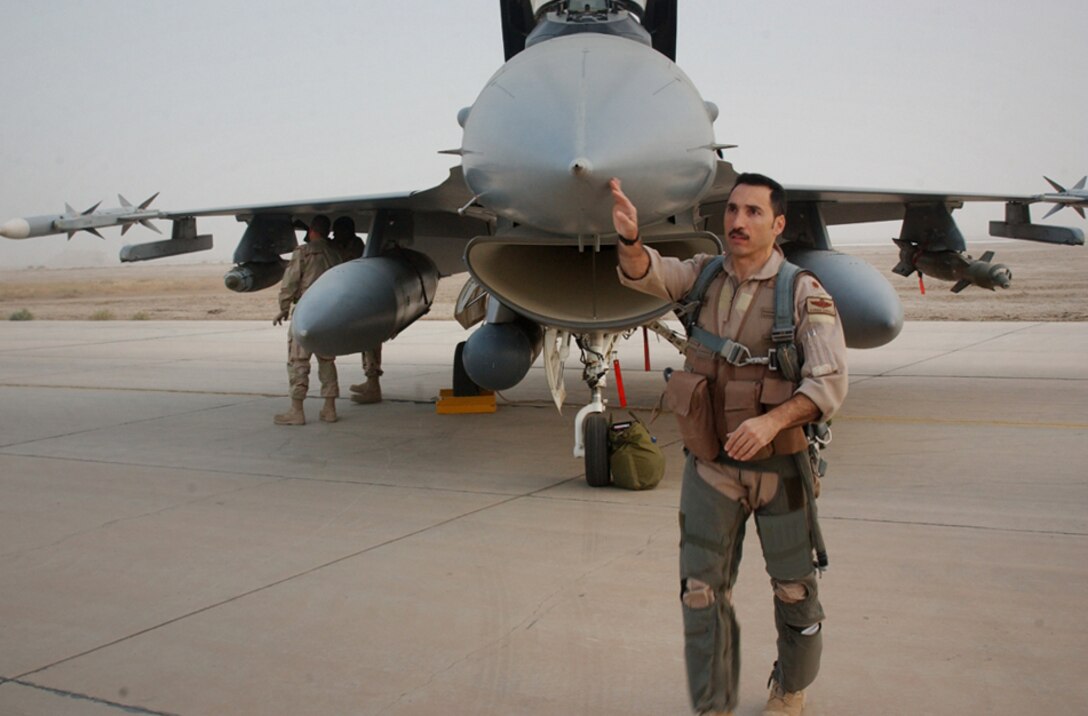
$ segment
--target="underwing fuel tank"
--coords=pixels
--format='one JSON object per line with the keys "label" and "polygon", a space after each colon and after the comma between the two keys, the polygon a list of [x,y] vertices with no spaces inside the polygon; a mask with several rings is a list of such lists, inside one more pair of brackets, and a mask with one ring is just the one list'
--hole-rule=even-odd
{"label": "underwing fuel tank", "polygon": [[465,180],[480,204],[518,225],[528,225],[549,233],[573,236],[613,233],[608,182],[611,177],[621,178],[624,190],[639,209],[640,224],[650,225],[691,208],[713,186],[717,161],[712,125],[718,109],[703,100],[691,81],[675,64],[647,44],[615,36],[588,32],[545,40],[518,53],[493,76],[472,106],[458,115],[464,129],[461,151]]}
{"label": "underwing fuel tank", "polygon": [[487,390],[497,391],[506,390],[518,384],[526,375],[542,349],[542,332],[539,326],[522,318],[508,323],[485,323],[470,335],[465,344],[462,355],[465,370],[474,383]]}
{"label": "underwing fuel tank", "polygon": [[426,255],[408,250],[399,250],[377,257],[361,258],[338,265],[327,271],[306,291],[298,303],[291,320],[291,329],[296,340],[313,353],[328,356],[346,355],[374,349],[403,330],[429,311],[434,298],[439,276],[434,264]]}
{"label": "underwing fuel tank", "polygon": [[832,250],[816,250],[788,243],[782,246],[786,257],[795,264],[814,273],[834,300],[842,322],[847,346],[853,348],[873,348],[887,344],[901,332],[904,317],[902,305],[895,290],[879,271],[862,259]]}

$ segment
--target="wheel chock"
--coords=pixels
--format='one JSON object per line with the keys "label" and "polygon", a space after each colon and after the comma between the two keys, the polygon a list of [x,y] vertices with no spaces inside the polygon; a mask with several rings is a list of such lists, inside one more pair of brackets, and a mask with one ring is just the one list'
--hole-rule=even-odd
{"label": "wheel chock", "polygon": [[490,391],[481,391],[480,395],[464,396],[455,396],[453,389],[441,389],[439,398],[436,404],[436,414],[479,414],[496,412],[496,403],[494,393]]}

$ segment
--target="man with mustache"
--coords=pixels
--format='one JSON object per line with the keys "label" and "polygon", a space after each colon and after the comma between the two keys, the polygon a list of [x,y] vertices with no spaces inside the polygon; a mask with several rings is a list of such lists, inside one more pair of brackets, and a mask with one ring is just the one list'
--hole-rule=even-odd
{"label": "man with mustache", "polygon": [[[687,454],[682,478],[680,571],[687,671],[693,707],[700,714],[731,714],[738,703],[739,633],[731,600],[748,516],[754,512],[774,599],[778,657],[772,670],[765,716],[798,715],[804,709],[805,689],[818,675],[824,613],[818,598],[816,564],[823,552],[811,496],[816,494],[804,426],[828,420],[841,405],[847,390],[846,351],[842,327],[832,299],[811,273],[780,274],[785,258],[775,242],[786,226],[786,197],[781,184],[759,174],[740,174],[727,200],[724,222],[726,248],[717,267],[718,257],[703,254],[685,261],[663,256],[641,242],[636,208],[623,192],[618,178],[610,180],[621,284],[684,305],[694,312],[683,371],[671,374],[664,396],[677,415]],[[787,307],[776,322],[776,286],[781,275],[793,281],[792,325]],[[771,331],[784,315],[787,330]],[[700,280],[706,266],[715,266]]]}

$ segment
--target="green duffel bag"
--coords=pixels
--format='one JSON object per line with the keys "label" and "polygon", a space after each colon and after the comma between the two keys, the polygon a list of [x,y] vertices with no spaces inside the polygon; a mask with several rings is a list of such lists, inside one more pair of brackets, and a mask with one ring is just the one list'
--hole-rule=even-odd
{"label": "green duffel bag", "polygon": [[609,460],[613,484],[618,487],[634,490],[652,489],[663,479],[665,467],[665,457],[646,427],[638,418],[631,414],[631,420],[612,423],[608,434]]}

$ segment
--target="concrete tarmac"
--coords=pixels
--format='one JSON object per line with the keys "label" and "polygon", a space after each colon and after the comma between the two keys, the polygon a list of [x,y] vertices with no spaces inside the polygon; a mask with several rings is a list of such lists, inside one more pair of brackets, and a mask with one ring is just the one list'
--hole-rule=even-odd
{"label": "concrete tarmac", "polygon": [[[308,426],[274,427],[271,415],[286,408],[285,331],[262,322],[3,322],[0,336],[0,715],[108,716],[114,714],[688,714],[676,563],[680,449],[671,415],[652,425],[669,459],[665,482],[648,493],[589,488],[571,451],[573,416],[585,394],[576,355],[567,370],[568,405],[557,415],[539,366],[488,415],[436,416],[432,398],[451,383],[451,356],[463,332],[455,323],[422,322],[385,347],[384,403],[366,407],[339,400],[340,423],[317,422],[318,400],[308,401]],[[824,666],[805,714],[970,714],[1077,713],[1088,704],[1083,596],[1088,593],[1088,323],[909,323],[900,338],[881,350],[852,352],[852,391],[835,429],[820,511],[832,565],[820,584],[827,613]],[[735,597],[743,628],[741,714],[759,714],[775,650],[771,598],[753,528]],[[644,373],[639,335],[620,347],[627,397],[644,417],[658,400],[661,368],[682,363],[673,348],[650,337],[653,372]],[[343,389],[362,378],[357,356],[338,359]]]}

